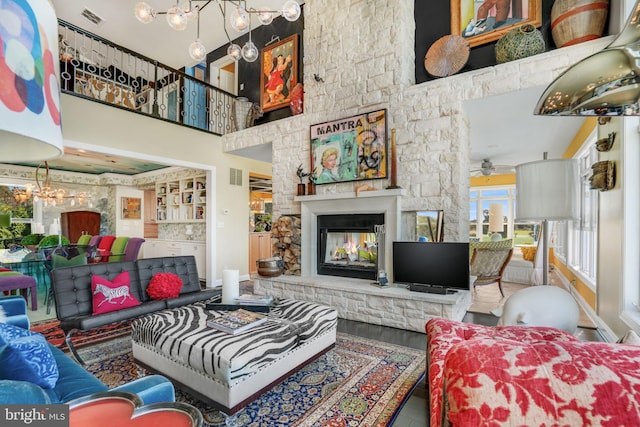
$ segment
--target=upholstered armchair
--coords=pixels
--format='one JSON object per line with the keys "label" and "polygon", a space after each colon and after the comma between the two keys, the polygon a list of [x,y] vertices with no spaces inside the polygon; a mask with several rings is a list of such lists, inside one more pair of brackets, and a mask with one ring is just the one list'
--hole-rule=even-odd
{"label": "upholstered armchair", "polygon": [[472,257],[470,267],[470,275],[476,277],[474,283],[474,287],[484,285],[488,285],[493,283],[497,283],[501,294],[504,298],[504,293],[502,287],[502,276],[506,267],[512,256],[513,248],[491,249],[475,248]]}
{"label": "upholstered armchair", "polygon": [[486,241],[470,242],[469,247],[470,252],[469,257],[471,261],[475,248],[482,249],[507,249],[512,248],[514,244],[512,239],[504,239],[497,241]]}
{"label": "upholstered armchair", "polygon": [[538,239],[538,245],[526,248],[520,255],[521,248],[516,248],[517,253],[512,258],[504,272],[503,281],[534,286],[535,285],[541,285],[543,282],[543,252],[540,247],[542,239]]}

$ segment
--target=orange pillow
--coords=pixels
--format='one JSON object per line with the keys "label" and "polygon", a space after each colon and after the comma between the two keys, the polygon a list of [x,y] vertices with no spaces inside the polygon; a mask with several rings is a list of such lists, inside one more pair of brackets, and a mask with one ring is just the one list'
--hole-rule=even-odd
{"label": "orange pillow", "polygon": [[536,248],[534,247],[521,247],[521,251],[523,255],[523,259],[529,261],[534,261],[535,256],[536,252]]}
{"label": "orange pillow", "polygon": [[121,273],[111,281],[97,275],[92,275],[93,312],[93,314],[100,314],[140,305],[140,303],[135,296],[131,293],[130,286],[130,279],[129,272],[127,271]]}

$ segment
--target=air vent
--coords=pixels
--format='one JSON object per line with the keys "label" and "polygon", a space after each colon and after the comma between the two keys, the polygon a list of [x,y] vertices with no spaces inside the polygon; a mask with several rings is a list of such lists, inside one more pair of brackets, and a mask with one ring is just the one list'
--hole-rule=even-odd
{"label": "air vent", "polygon": [[233,185],[242,186],[242,170],[240,169],[230,168],[230,184]]}
{"label": "air vent", "polygon": [[93,12],[88,9],[85,8],[81,13],[81,15],[91,22],[97,26],[101,26],[103,23],[103,19]]}

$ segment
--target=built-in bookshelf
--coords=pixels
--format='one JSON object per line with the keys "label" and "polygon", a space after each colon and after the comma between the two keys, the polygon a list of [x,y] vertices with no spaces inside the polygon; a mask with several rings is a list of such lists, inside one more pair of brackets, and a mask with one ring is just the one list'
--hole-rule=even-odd
{"label": "built-in bookshelf", "polygon": [[204,221],[206,218],[206,176],[195,176],[197,177],[184,178],[175,180],[156,182],[156,220],[160,222],[171,222]]}

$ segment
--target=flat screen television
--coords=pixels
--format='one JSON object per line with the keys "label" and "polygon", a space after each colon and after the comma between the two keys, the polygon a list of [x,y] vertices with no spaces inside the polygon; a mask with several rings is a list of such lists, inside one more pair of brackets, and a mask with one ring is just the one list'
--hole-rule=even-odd
{"label": "flat screen television", "polygon": [[408,285],[410,290],[415,291],[443,294],[454,292],[458,290],[469,290],[469,242],[430,242],[396,241],[393,244],[393,283]]}

